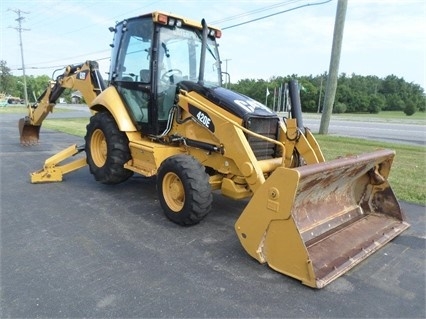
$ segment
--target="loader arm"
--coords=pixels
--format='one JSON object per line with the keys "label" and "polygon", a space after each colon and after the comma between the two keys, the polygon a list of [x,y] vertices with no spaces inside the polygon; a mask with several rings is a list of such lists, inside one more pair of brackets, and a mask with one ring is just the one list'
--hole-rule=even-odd
{"label": "loader arm", "polygon": [[[216,161],[202,158],[204,165],[217,168],[224,176],[221,182],[222,194],[235,199],[253,196],[236,222],[235,229],[241,244],[249,255],[279,272],[300,280],[308,286],[322,288],[376,251],[409,227],[388,181],[388,177],[395,152],[388,150],[379,150],[372,153],[338,159],[326,162],[317,142],[309,129],[302,130],[296,118],[279,123],[278,141],[252,132],[214,107],[212,103],[195,92],[180,90],[179,105],[188,112],[195,106],[215,124],[208,127],[217,140],[215,144],[223,156],[217,155]],[[282,157],[258,160],[248,142],[248,135],[279,146],[282,150]],[[294,151],[298,153],[303,162],[295,162]],[[240,183],[243,177],[247,185]],[[232,177],[238,175],[234,184]],[[191,127],[188,131],[197,130]]]}
{"label": "loader arm", "polygon": [[[276,140],[256,133],[246,128],[237,122],[237,119],[233,120],[226,114],[221,112],[211,103],[196,93],[180,89],[179,106],[190,114],[189,108],[195,105],[203,112],[209,116],[216,126],[214,134],[223,146],[225,158],[230,160],[236,165],[228,165],[230,173],[244,177],[250,190],[249,192],[245,192],[241,191],[241,196],[230,193],[230,189],[222,188],[222,193],[233,198],[238,198],[251,196],[265,181],[265,176],[272,172],[279,166],[286,167],[294,166],[293,151],[297,150],[304,159],[306,164],[313,164],[324,162],[324,157],[312,133],[308,129],[303,134],[297,126],[296,119],[288,119],[284,125],[283,121],[279,123],[279,133],[280,139]],[[281,149],[282,157],[263,160],[257,160],[255,155],[249,144],[245,135],[249,135],[266,142],[274,144]],[[209,163],[205,162],[204,165],[214,167],[221,166],[217,162],[213,163]],[[229,182],[225,179],[225,185]],[[232,171],[233,166],[236,168]]]}
{"label": "loader arm", "polygon": [[39,132],[42,123],[48,115],[52,112],[57,100],[66,88],[78,90],[81,92],[87,104],[90,104],[105,88],[104,83],[99,71],[97,62],[93,61],[86,61],[85,63],[74,65],[70,65],[66,67],[64,73],[56,78],[56,80],[50,81],[46,89],[33,105],[28,106],[28,116],[19,120],[20,142],[24,145],[28,145],[37,144],[39,139]]}

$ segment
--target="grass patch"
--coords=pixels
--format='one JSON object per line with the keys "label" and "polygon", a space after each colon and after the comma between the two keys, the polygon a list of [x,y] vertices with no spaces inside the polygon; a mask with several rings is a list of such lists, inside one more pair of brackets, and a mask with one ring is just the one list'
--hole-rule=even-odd
{"label": "grass patch", "polygon": [[[22,114],[22,116],[24,116],[28,115],[28,108],[24,106],[20,105],[16,106],[14,105],[12,106],[0,107],[0,114]],[[59,108],[55,108],[53,111],[54,113],[59,112],[70,112],[71,110]]]}
{"label": "grass patch", "polygon": [[4,107],[0,107],[0,114],[23,114],[23,116],[24,116],[28,114],[28,111],[26,107],[24,106],[8,106]]}
{"label": "grass patch", "polygon": [[[380,142],[362,139],[342,137],[326,135],[315,135],[327,161],[342,156],[352,154],[359,154],[373,151],[377,149],[384,148],[395,150],[396,154],[390,175],[389,180],[398,199],[409,202],[426,205],[426,148],[421,146],[413,146],[401,144]],[[43,123],[43,127],[79,136],[84,136],[86,132],[86,126],[89,120],[88,118],[74,118],[70,119],[48,119]]]}
{"label": "grass patch", "polygon": [[[383,111],[377,114],[363,113],[352,113],[332,114],[332,119],[347,120],[356,121],[371,122],[371,121],[375,122],[406,123],[419,124],[421,125],[426,124],[426,112],[421,112],[419,111],[414,114],[410,116],[405,115],[405,113],[401,111]],[[310,118],[321,119],[322,114],[314,113],[303,113],[304,118]]]}
{"label": "grass patch", "polygon": [[376,114],[366,113],[349,113],[337,114],[333,114],[333,116],[343,116],[350,117],[351,115],[356,116],[375,119],[394,119],[403,120],[407,119],[422,120],[426,120],[426,112],[422,112],[418,111],[412,115],[408,116],[402,111],[383,111]]}
{"label": "grass patch", "polygon": [[83,118],[78,118],[56,119],[47,119],[43,122],[42,127],[58,131],[64,132],[68,134],[84,137],[86,133],[86,126],[89,122],[89,117]]}

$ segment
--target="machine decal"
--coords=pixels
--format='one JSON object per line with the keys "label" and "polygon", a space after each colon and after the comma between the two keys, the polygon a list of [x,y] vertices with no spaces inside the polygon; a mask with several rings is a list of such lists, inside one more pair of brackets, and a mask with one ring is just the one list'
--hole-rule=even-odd
{"label": "machine decal", "polygon": [[80,72],[77,75],[77,79],[80,80],[84,80],[86,79],[89,72],[89,70],[84,70]]}
{"label": "machine decal", "polygon": [[278,116],[266,106],[259,102],[245,95],[220,87],[207,88],[193,82],[187,81],[181,81],[178,86],[187,91],[193,91],[199,94],[213,103],[239,117],[244,118],[250,115],[269,117],[274,117]]}
{"label": "machine decal", "polygon": [[261,103],[255,100],[251,99],[247,99],[243,100],[239,99],[233,100],[235,101],[233,102],[249,112],[250,113],[254,113],[256,109],[261,109],[268,112],[268,113],[272,113],[271,110]]}
{"label": "machine decal", "polygon": [[196,107],[190,104],[189,105],[189,111],[200,123],[206,127],[212,132],[216,131],[215,130],[214,124],[210,117],[207,114],[200,110]]}

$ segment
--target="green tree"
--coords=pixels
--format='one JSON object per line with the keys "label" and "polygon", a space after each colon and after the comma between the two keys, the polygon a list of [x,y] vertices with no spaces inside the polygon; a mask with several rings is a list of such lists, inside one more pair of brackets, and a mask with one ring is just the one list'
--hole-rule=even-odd
{"label": "green tree", "polygon": [[414,104],[410,103],[406,105],[403,111],[404,111],[404,112],[407,116],[411,116],[412,115],[416,112],[416,108]]}
{"label": "green tree", "polygon": [[270,84],[264,80],[260,79],[256,80],[252,79],[244,79],[235,84],[231,84],[230,89],[250,97],[262,103],[265,103],[266,92],[267,86],[272,94]]}
{"label": "green tree", "polygon": [[49,85],[50,79],[47,75],[44,75],[35,77],[33,76],[27,77],[27,88],[29,96],[30,101],[34,100],[34,98],[37,99],[40,97]]}
{"label": "green tree", "polygon": [[318,107],[319,89],[321,89],[314,84],[314,80],[312,76],[307,77],[305,76],[300,78],[299,82],[300,84],[303,88],[300,93],[302,108],[303,112],[317,112]]}
{"label": "green tree", "polygon": [[345,113],[347,108],[347,107],[344,103],[338,102],[336,103],[335,104],[333,108],[333,113],[337,113],[337,114],[341,113]]}
{"label": "green tree", "polygon": [[[339,77],[336,95],[334,112],[344,112],[349,113],[362,112],[377,113],[383,110],[387,111],[391,110],[412,112],[419,111],[426,112],[426,96],[423,88],[416,84],[406,82],[405,80],[394,75],[390,75],[382,79],[376,76],[363,76],[354,74],[350,75],[342,73]],[[232,84],[230,88],[255,99],[262,103],[265,103],[266,86],[272,94],[274,88],[278,89],[283,83],[287,83],[291,79],[296,79],[303,88],[300,92],[301,96],[302,108],[304,112],[317,112],[319,103],[321,107],[326,83],[326,74],[314,76],[299,76],[294,74],[289,76],[284,76],[272,77],[268,81],[262,80],[247,79],[241,80],[236,84]],[[272,107],[272,96],[268,97],[268,106]]]}
{"label": "green tree", "polygon": [[409,113],[418,109],[424,111],[425,109],[426,99],[424,91],[425,90],[418,85],[413,83],[406,82],[403,78],[399,78],[394,75],[389,75],[384,79],[380,90],[378,91],[385,96],[386,101],[385,110],[397,110],[404,111],[408,107]]}
{"label": "green tree", "polygon": [[399,97],[398,93],[391,93],[389,94],[385,94],[385,100],[386,102],[384,110],[391,111],[401,111],[403,110],[405,106],[404,102],[400,96]]}
{"label": "green tree", "polygon": [[3,60],[0,60],[0,93],[12,94],[11,91],[13,90],[14,84],[13,77],[10,72],[11,70],[7,66],[7,62]]}
{"label": "green tree", "polygon": [[353,98],[353,92],[345,79],[344,79],[341,84],[339,82],[337,87],[335,100],[335,104],[340,103],[346,105],[346,109],[351,113],[352,109],[348,109],[348,105],[351,105]]}
{"label": "green tree", "polygon": [[385,104],[385,100],[383,96],[378,94],[376,95],[371,96],[370,101],[368,107],[368,112],[372,114],[376,114],[380,112],[384,106]]}

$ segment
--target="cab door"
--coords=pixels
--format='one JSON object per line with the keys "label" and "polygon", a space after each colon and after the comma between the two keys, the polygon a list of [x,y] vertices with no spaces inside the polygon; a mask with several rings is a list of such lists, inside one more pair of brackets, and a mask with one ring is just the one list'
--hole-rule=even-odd
{"label": "cab door", "polygon": [[154,94],[156,87],[152,80],[154,78],[152,65],[154,60],[153,56],[156,52],[154,42],[153,31],[154,27],[152,19],[147,17],[140,17],[123,21],[123,22],[116,26],[116,35],[119,39],[114,42],[114,48],[116,59],[111,62],[111,84],[116,87],[133,121],[139,130],[144,134],[157,134],[158,129],[156,124],[157,120],[156,94]]}

